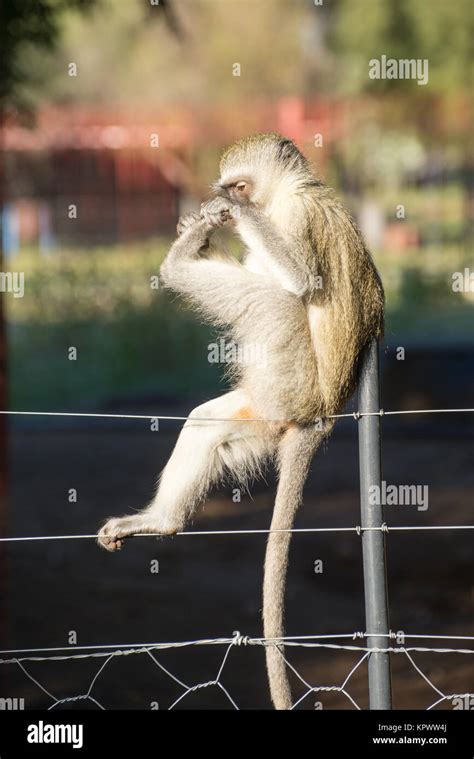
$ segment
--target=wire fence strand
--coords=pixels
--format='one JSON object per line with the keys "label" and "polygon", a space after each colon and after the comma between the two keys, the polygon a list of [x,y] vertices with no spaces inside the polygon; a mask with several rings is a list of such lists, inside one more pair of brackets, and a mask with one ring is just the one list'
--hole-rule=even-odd
{"label": "wire fence strand", "polygon": [[[40,647],[0,650],[0,665],[16,665],[31,682],[52,702],[47,709],[53,709],[67,703],[90,701],[99,710],[107,708],[92,695],[92,691],[103,672],[116,657],[146,654],[154,665],[184,691],[167,707],[172,710],[191,693],[213,687],[221,691],[233,709],[240,708],[221,680],[233,648],[243,646],[274,646],[306,690],[295,700],[292,709],[298,708],[312,693],[332,692],[342,694],[356,710],[361,708],[346,688],[356,671],[374,653],[403,654],[414,670],[437,695],[437,699],[425,708],[430,710],[447,701],[458,699],[474,704],[474,693],[446,694],[430,679],[413,657],[419,654],[474,654],[474,648],[454,647],[433,647],[417,645],[405,646],[405,640],[452,641],[474,641],[474,636],[458,635],[415,634],[390,632],[385,634],[356,631],[347,633],[259,638],[243,635],[236,630],[231,637],[215,638],[181,641],[126,644],[106,644],[62,647]],[[280,648],[283,644],[288,651],[297,648],[312,648],[359,654],[359,658],[340,685],[311,685],[288,660]],[[84,693],[60,697],[56,696],[28,671],[24,662],[53,662],[95,658],[104,659]],[[175,675],[156,658],[161,651],[203,646],[225,646],[225,652],[214,678],[191,685]],[[394,532],[398,531],[473,530],[474,525],[389,525],[385,523],[378,527],[351,526],[298,528],[272,531],[268,529],[183,531],[176,536],[200,536],[267,535],[272,532],[290,532],[296,534],[352,532],[359,536],[368,531]],[[193,417],[145,414],[121,414],[0,410],[1,415],[16,416],[65,417],[98,419],[188,421]],[[351,418],[357,421],[364,416],[388,416],[418,414],[474,413],[474,408],[452,409],[422,409],[344,413],[323,417],[328,419]],[[0,538],[1,543],[11,543],[62,540],[96,540],[97,534],[17,536]],[[387,647],[369,646],[371,637],[387,638]],[[200,422],[237,421],[227,419],[199,418]],[[163,538],[160,533],[133,536]],[[240,419],[244,422],[262,422],[262,419]],[[398,643],[401,637],[403,645],[392,645],[393,639]]]}
{"label": "wire fence strand", "polygon": [[[245,423],[254,422],[263,422],[288,423],[293,420],[281,419],[269,420],[258,418],[244,418],[240,419],[228,418],[204,417],[194,418],[190,416],[151,414],[123,414],[83,412],[23,411],[19,410],[0,410],[0,415],[17,416],[60,417],[135,420],[143,420],[152,421],[157,420],[172,421],[224,422],[241,422]],[[357,420],[366,416],[390,416],[399,415],[422,414],[467,413],[474,413],[474,408],[452,408],[448,409],[416,409],[387,411],[382,409],[372,412],[362,412],[358,411],[339,414],[325,415],[314,419],[315,423],[322,419],[336,419],[351,418]]]}
{"label": "wire fence strand", "polygon": [[[273,646],[306,690],[297,697],[290,709],[294,710],[312,694],[327,693],[338,693],[345,697],[357,711],[362,709],[347,689],[352,676],[373,653],[387,653],[404,655],[414,670],[439,697],[425,708],[430,711],[446,701],[459,699],[469,705],[474,697],[472,692],[450,694],[445,693],[429,677],[414,660],[414,655],[423,653],[440,654],[450,653],[465,654],[474,654],[474,649],[450,648],[435,648],[412,646],[392,646],[372,648],[362,645],[352,645],[320,642],[329,639],[365,638],[372,637],[370,633],[358,632],[327,635],[301,636],[278,638],[252,638],[235,631],[231,638],[214,638],[177,642],[125,645],[74,646],[88,652],[76,654],[41,656],[36,655],[22,656],[26,652],[40,651],[47,652],[65,650],[65,648],[27,649],[12,651],[0,651],[0,655],[17,654],[8,659],[0,658],[0,665],[14,665],[52,702],[46,709],[51,710],[62,705],[89,701],[101,710],[106,710],[105,705],[92,695],[92,690],[109,663],[122,656],[146,654],[155,666],[184,691],[170,703],[167,710],[172,710],[191,693],[214,687],[220,689],[233,709],[240,709],[236,701],[221,681],[232,650],[237,646]],[[291,647],[311,647],[357,653],[359,657],[340,685],[311,685],[281,651],[281,643]],[[56,696],[29,672],[24,662],[49,662],[99,658],[105,659],[91,679],[84,693],[60,697]],[[177,648],[214,645],[225,646],[225,651],[215,675],[212,679],[193,684],[186,683],[155,657],[160,651]],[[418,638],[425,637],[456,640],[474,640],[474,636],[429,636],[413,634],[404,634],[404,638]],[[390,633],[386,637],[395,637],[397,633]],[[374,633],[374,636],[385,637]]]}
{"label": "wire fence strand", "polygon": [[[128,536],[132,538],[157,538],[191,536],[199,537],[245,535],[267,535],[273,533],[284,533],[301,534],[351,532],[360,535],[364,532],[382,532],[386,533],[400,531],[429,531],[470,530],[474,530],[474,525],[395,525],[391,526],[384,524],[380,527],[364,527],[359,525],[346,527],[328,527],[296,528],[276,530],[264,529],[220,530],[194,531],[196,530],[178,532],[171,536],[160,533],[141,533]],[[97,533],[86,534],[53,535],[45,536],[16,536],[0,538],[0,543],[26,542],[60,540],[97,540]]]}

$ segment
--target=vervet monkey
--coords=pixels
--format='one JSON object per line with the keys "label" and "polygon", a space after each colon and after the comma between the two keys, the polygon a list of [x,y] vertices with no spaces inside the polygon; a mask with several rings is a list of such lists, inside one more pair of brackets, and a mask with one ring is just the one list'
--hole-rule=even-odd
{"label": "vervet monkey", "polygon": [[[150,506],[136,514],[108,520],[98,534],[99,543],[109,551],[121,548],[125,537],[139,533],[173,534],[182,530],[212,486],[229,473],[245,482],[270,462],[276,463],[279,481],[265,560],[263,611],[265,639],[283,638],[284,594],[291,531],[313,454],[335,423],[326,417],[339,413],[355,388],[359,356],[365,345],[382,332],[384,297],[380,279],[355,222],[333,194],[314,174],[308,162],[292,141],[277,134],[261,134],[239,140],[223,154],[214,196],[201,206],[201,212],[188,214],[178,222],[178,236],[162,265],[161,278],[166,287],[183,296],[205,319],[224,329],[239,346],[257,345],[265,349],[265,361],[243,362],[235,373],[233,390],[194,409],[185,423]],[[276,709],[289,709],[292,701],[281,644],[266,645],[271,696]],[[216,251],[211,244],[214,231],[223,225],[235,230],[247,248],[243,263]]]}

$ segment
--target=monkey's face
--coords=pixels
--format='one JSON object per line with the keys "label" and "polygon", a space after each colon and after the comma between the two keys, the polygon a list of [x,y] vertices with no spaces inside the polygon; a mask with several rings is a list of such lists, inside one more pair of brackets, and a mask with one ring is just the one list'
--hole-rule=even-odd
{"label": "monkey's face", "polygon": [[236,176],[230,177],[221,178],[216,186],[217,194],[228,198],[234,202],[243,205],[249,204],[253,199],[254,189],[254,185],[251,179],[247,176]]}

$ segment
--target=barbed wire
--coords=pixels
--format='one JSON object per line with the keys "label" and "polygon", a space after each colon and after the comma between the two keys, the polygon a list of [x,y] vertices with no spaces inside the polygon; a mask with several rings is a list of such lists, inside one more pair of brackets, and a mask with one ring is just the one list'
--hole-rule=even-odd
{"label": "barbed wire", "polygon": [[[260,418],[227,418],[160,415],[154,414],[123,414],[80,412],[23,411],[16,410],[0,410],[0,415],[23,416],[58,417],[98,418],[105,419],[123,419],[155,421],[153,420],[174,421],[225,422],[262,422],[269,421],[277,423],[286,423],[293,420],[267,420]],[[379,409],[378,411],[366,412],[357,411],[340,414],[324,415],[314,420],[315,422],[325,419],[334,419],[351,418],[357,421],[363,417],[420,414],[463,413],[474,413],[474,408],[454,408],[450,409],[431,409],[387,410]]]}
{"label": "barbed wire", "polygon": [[[195,531],[184,531],[178,532],[171,536],[160,533],[139,533],[128,536],[135,538],[157,538],[191,536],[201,537],[206,536],[259,535],[267,535],[273,533],[290,533],[295,534],[345,532],[353,532],[360,536],[364,532],[381,532],[386,533],[399,531],[474,530],[474,525],[396,525],[390,526],[384,523],[380,526],[363,526],[359,525],[348,527],[325,527],[278,529],[277,530],[265,529],[219,530]],[[16,536],[0,538],[0,543],[7,543],[36,541],[97,539],[97,533],[85,534],[54,535],[44,536]]]}
{"label": "barbed wire", "polygon": [[[253,637],[242,635],[236,630],[231,638],[209,638],[183,641],[163,642],[153,642],[126,644],[74,645],[74,650],[84,650],[96,652],[104,650],[100,653],[74,654],[57,657],[61,659],[76,658],[86,658],[92,656],[107,656],[114,648],[123,653],[132,653],[147,650],[161,650],[173,648],[181,648],[193,646],[226,645],[230,644],[239,645],[298,645],[324,647],[333,647],[345,650],[357,651],[364,650],[368,652],[382,652],[389,649],[376,649],[372,647],[352,646],[338,644],[320,643],[321,640],[348,639],[354,640],[376,638],[386,638],[392,640],[401,637],[406,639],[445,640],[474,641],[474,636],[445,635],[433,634],[414,634],[403,631],[384,633],[371,633],[360,631],[345,633],[338,633],[274,637]],[[71,645],[62,647],[11,649],[0,650],[0,656],[7,654],[16,654],[61,651],[71,651]],[[451,652],[474,653],[474,649],[454,649],[422,648],[418,647],[410,649],[422,652]],[[8,660],[0,659],[0,664],[9,663],[18,660],[17,656]],[[45,657],[25,657],[25,660],[43,660]]]}
{"label": "barbed wire", "polygon": [[[404,654],[413,668],[440,698],[427,706],[427,710],[432,710],[442,702],[457,699],[474,699],[474,692],[446,694],[433,682],[413,659],[414,653],[447,653],[474,654],[474,649],[438,648],[406,646],[371,647],[321,642],[328,639],[366,639],[372,637],[395,637],[400,634],[391,632],[383,635],[360,632],[307,636],[290,636],[282,638],[254,638],[235,631],[231,638],[213,638],[179,642],[136,644],[132,646],[116,644],[105,646],[84,646],[76,648],[89,649],[87,653],[47,656],[18,656],[27,651],[41,651],[66,650],[65,648],[47,649],[28,649],[12,651],[0,651],[1,655],[8,653],[17,653],[14,657],[0,660],[0,664],[14,664],[19,667],[25,676],[54,702],[48,706],[49,711],[63,704],[89,701],[103,711],[107,708],[91,694],[98,679],[109,663],[117,657],[146,654],[159,669],[184,690],[168,707],[170,711],[191,693],[211,687],[217,687],[222,691],[233,708],[238,710],[239,706],[221,680],[225,667],[234,646],[273,646],[299,681],[307,689],[296,699],[291,708],[296,709],[311,693],[336,692],[344,696],[358,710],[362,709],[347,689],[349,681],[360,666],[374,653]],[[340,685],[311,685],[285,656],[280,647],[282,643],[291,647],[314,647],[362,654]],[[91,658],[105,658],[84,693],[65,697],[57,697],[29,672],[24,663],[59,661]],[[190,685],[174,674],[156,658],[155,652],[178,648],[217,645],[226,647],[225,652],[216,674],[212,679]],[[422,638],[460,640],[474,640],[474,636],[423,635],[403,633],[404,638]]]}

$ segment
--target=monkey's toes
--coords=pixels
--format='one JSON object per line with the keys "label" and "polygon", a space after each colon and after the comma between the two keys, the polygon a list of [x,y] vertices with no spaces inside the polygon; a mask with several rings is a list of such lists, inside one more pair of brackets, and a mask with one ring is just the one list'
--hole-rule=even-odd
{"label": "monkey's toes", "polygon": [[119,550],[123,547],[124,539],[124,529],[118,524],[121,520],[112,518],[108,520],[99,531],[97,537],[97,542],[99,546],[111,552]]}
{"label": "monkey's toes", "polygon": [[123,547],[124,539],[114,537],[105,535],[98,535],[97,540],[98,545],[108,551],[113,552],[119,550]]}

